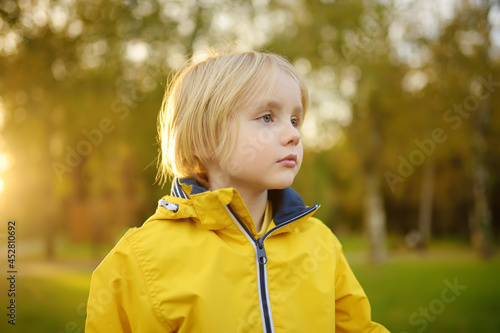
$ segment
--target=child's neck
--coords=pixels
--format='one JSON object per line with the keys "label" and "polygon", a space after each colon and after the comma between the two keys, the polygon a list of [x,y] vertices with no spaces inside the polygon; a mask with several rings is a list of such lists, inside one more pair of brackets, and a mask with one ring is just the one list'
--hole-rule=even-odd
{"label": "child's neck", "polygon": [[229,187],[233,187],[238,191],[250,214],[255,225],[257,232],[259,232],[262,226],[267,205],[268,195],[268,191],[264,189],[264,191],[246,187],[247,186],[241,186],[225,184],[219,184],[215,181],[211,181],[209,185],[209,189],[212,190]]}
{"label": "child's neck", "polygon": [[262,226],[267,205],[268,195],[267,190],[262,192],[256,193],[249,191],[242,190],[238,189],[239,192],[251,216],[256,228],[257,233],[261,230]]}

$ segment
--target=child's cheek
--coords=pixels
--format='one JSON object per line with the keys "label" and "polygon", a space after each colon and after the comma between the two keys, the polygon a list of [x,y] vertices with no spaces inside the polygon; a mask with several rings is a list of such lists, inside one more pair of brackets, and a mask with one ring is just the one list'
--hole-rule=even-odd
{"label": "child's cheek", "polygon": [[303,145],[301,140],[297,146],[297,160],[298,168],[299,170],[301,166],[303,161]]}

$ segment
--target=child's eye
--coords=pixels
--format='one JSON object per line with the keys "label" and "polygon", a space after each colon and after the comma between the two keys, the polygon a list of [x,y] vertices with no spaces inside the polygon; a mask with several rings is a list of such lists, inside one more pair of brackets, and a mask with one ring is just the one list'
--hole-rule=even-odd
{"label": "child's eye", "polygon": [[300,122],[299,119],[295,118],[293,118],[292,117],[291,122],[294,127],[299,127]]}
{"label": "child's eye", "polygon": [[267,123],[271,123],[273,120],[271,115],[270,114],[266,114],[268,115],[265,115],[260,118],[263,122]]}

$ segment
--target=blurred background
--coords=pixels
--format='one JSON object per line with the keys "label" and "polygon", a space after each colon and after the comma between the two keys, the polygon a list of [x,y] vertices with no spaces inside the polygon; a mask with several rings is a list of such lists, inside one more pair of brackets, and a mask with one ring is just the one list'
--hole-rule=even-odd
{"label": "blurred background", "polygon": [[0,211],[2,251],[1,310],[7,307],[7,222],[15,219],[17,236],[17,325],[8,325],[2,312],[1,332],[83,332],[90,273],[129,227],[139,226],[154,212],[159,198],[170,191],[155,184],[157,158],[156,117],[171,73],[189,59],[203,57],[209,49],[267,50],[286,56],[307,79],[312,100],[302,132],[306,159],[294,185],[308,205],[323,204],[317,214],[340,238],[349,261],[371,300],[374,319],[395,332],[500,332],[500,261],[498,254],[500,226],[500,1],[492,0],[252,0],[43,0],[0,1]]}

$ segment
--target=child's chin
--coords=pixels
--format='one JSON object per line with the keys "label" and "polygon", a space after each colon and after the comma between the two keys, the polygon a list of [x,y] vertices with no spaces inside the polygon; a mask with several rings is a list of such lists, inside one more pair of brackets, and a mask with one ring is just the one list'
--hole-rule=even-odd
{"label": "child's chin", "polygon": [[283,181],[276,183],[273,189],[278,190],[282,190],[291,186],[293,182],[293,178],[291,181]]}

